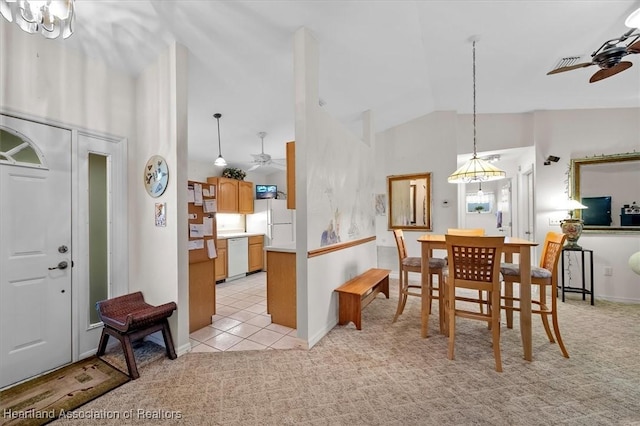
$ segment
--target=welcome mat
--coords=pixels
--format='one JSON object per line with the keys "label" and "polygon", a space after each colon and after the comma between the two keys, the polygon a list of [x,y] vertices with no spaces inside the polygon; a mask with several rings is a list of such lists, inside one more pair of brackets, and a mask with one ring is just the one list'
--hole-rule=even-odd
{"label": "welcome mat", "polygon": [[62,417],[73,417],[73,410],[88,402],[129,381],[129,377],[125,374],[96,357],[91,357],[15,386],[0,392],[0,425],[4,426],[15,425],[42,425]]}

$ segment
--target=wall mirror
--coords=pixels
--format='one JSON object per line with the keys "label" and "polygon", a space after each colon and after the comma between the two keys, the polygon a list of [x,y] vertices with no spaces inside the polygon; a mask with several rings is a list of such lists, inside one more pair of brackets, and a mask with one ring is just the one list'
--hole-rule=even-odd
{"label": "wall mirror", "polygon": [[397,175],[387,177],[389,206],[388,217],[388,225],[389,229],[417,230],[432,230],[431,213],[432,208],[431,203],[431,173],[421,173],[419,174]]}
{"label": "wall mirror", "polygon": [[602,155],[571,160],[570,175],[572,197],[588,207],[588,209],[576,210],[575,216],[583,219],[584,223],[583,233],[629,233],[640,232],[640,184],[640,153],[635,152],[626,154]]}

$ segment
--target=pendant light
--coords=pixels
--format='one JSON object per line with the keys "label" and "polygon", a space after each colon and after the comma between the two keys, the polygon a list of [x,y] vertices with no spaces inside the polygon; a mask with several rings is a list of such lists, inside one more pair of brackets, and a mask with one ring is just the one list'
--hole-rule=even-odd
{"label": "pendant light", "polygon": [[216,166],[220,166],[222,167],[227,165],[227,163],[223,157],[222,158],[221,152],[220,131],[219,120],[221,117],[221,113],[218,113],[214,114],[214,119],[215,117],[217,121],[218,133],[219,155],[215,161],[214,164]]}
{"label": "pendant light", "polygon": [[473,157],[448,177],[448,183],[462,183],[490,181],[497,180],[505,178],[506,173],[488,162],[477,157],[476,138],[476,57],[475,48],[477,37],[471,37],[473,56]]}

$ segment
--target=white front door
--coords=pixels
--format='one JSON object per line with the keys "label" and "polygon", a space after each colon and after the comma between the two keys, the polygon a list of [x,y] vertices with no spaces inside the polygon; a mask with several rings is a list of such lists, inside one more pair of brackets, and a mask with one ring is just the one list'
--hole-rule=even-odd
{"label": "white front door", "polygon": [[0,237],[0,388],[69,363],[72,358],[71,331],[71,266],[71,131],[0,114]]}

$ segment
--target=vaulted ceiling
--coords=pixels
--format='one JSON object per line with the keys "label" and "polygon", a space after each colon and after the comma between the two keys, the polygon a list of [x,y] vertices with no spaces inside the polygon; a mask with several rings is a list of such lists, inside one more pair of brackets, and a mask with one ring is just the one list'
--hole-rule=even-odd
{"label": "vaulted ceiling", "polygon": [[112,66],[137,75],[174,39],[189,49],[189,158],[213,162],[217,155],[217,129],[213,113],[223,113],[220,122],[223,155],[231,165],[249,168],[252,154],[261,152],[258,132],[265,131],[265,151],[275,158],[284,158],[286,141],[294,140],[293,34],[301,26],[309,28],[318,40],[320,60],[320,94],[325,109],[358,133],[361,111],[373,110],[377,132],[439,109],[470,113],[472,109],[472,52],[469,38],[477,35],[477,113],[507,113],[557,109],[631,107],[640,107],[640,55],[630,55],[625,58],[636,65],[629,70],[591,85],[588,80],[598,68],[594,66],[550,76],[546,75],[563,56],[592,54],[604,41],[620,36],[629,29],[624,26],[625,17],[640,6],[640,1],[592,0],[544,1],[540,0],[376,1],[275,1],[189,1],[105,1],[76,0],[77,25],[74,35],[63,43],[106,61]]}

